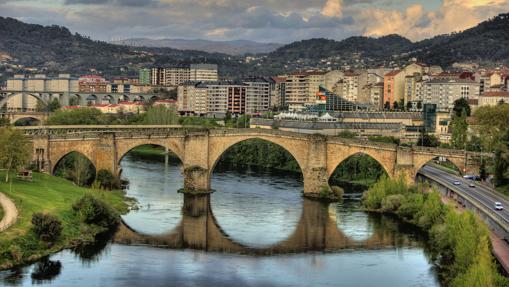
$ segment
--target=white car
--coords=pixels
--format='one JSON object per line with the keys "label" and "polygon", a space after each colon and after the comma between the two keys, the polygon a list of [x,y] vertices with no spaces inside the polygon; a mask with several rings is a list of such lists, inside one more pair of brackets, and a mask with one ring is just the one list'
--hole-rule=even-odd
{"label": "white car", "polygon": [[494,206],[495,208],[495,210],[502,210],[504,209],[501,203],[499,202],[495,202]]}
{"label": "white car", "polygon": [[454,185],[461,185],[461,182],[456,180],[456,181],[453,182]]}
{"label": "white car", "polygon": [[474,188],[476,187],[474,183],[472,182],[470,182],[469,185],[469,187]]}

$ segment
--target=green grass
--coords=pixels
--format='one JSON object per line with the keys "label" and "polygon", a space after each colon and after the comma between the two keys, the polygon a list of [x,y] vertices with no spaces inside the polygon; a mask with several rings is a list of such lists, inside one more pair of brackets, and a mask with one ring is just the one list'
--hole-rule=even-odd
{"label": "green grass", "polygon": [[[19,216],[15,225],[0,234],[0,270],[3,264],[10,263],[21,263],[33,255],[39,256],[51,253],[70,246],[79,239],[84,237],[84,230],[90,235],[94,231],[81,223],[72,209],[72,205],[85,194],[89,193],[105,202],[114,208],[120,213],[125,213],[127,209],[123,191],[102,191],[78,187],[68,180],[39,173],[34,173],[32,183],[13,179],[12,184],[4,183],[5,172],[0,172],[0,190],[14,201],[19,211]],[[53,247],[48,249],[46,245],[37,239],[31,229],[31,220],[33,212],[40,212],[52,214],[62,220],[63,228],[61,238]],[[13,261],[10,255],[13,249],[22,251],[22,259]]]}
{"label": "green grass", "polygon": [[2,207],[0,204],[0,221],[1,221],[4,215],[4,212]]}

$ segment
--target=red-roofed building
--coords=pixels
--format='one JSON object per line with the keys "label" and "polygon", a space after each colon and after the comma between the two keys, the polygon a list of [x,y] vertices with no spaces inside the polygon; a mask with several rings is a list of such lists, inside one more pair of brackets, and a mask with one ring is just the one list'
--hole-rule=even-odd
{"label": "red-roofed building", "polygon": [[79,78],[78,82],[79,86],[79,92],[92,93],[106,93],[108,84],[108,81],[104,78],[98,75],[84,75]]}
{"label": "red-roofed building", "polygon": [[509,92],[505,91],[499,91],[497,92],[487,92],[483,93],[483,95],[479,97],[479,106],[494,106],[500,103],[509,103]]}

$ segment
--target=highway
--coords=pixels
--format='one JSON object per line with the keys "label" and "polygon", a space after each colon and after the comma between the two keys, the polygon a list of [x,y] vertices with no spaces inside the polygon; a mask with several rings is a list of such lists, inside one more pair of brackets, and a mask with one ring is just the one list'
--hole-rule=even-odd
{"label": "highway", "polygon": [[[472,180],[466,179],[460,176],[454,175],[440,169],[427,165],[419,171],[419,173],[432,179],[438,179],[441,184],[461,195],[461,193],[466,194],[477,201],[481,205],[489,209],[505,223],[506,227],[509,227],[509,203],[508,198],[499,194],[492,189]],[[501,202],[505,210],[495,210],[494,207],[495,202]],[[461,185],[454,185],[454,181],[459,181]],[[469,183],[474,183],[475,187],[470,187]]]}

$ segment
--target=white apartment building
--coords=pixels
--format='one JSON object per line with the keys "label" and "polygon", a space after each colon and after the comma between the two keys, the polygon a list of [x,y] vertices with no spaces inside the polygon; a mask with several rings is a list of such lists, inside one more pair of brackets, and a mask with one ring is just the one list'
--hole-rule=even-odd
{"label": "white apartment building", "polygon": [[244,85],[246,85],[246,107],[245,109],[247,114],[253,114],[269,110],[271,106],[270,100],[271,96],[271,86],[269,80],[260,79],[258,80],[249,80],[244,82]]}
{"label": "white apartment building", "polygon": [[479,83],[469,79],[433,79],[424,83],[424,92],[422,98],[423,104],[436,104],[439,111],[448,111],[452,109],[456,100],[460,98],[471,99],[478,99],[479,95]]}
{"label": "white apartment building", "polygon": [[202,115],[207,113],[207,102],[208,90],[207,86],[200,83],[190,82],[179,86],[177,90],[177,110],[182,113],[190,113]]}
{"label": "white apartment building", "polygon": [[219,80],[218,73],[218,66],[214,64],[191,64],[190,67],[189,71],[190,75],[189,80],[192,81],[211,82],[215,82]]}
{"label": "white apartment building", "polygon": [[311,105],[315,103],[316,99],[316,95],[319,90],[320,85],[324,85],[325,79],[325,73],[321,72],[297,72],[286,76],[285,91],[285,104],[289,106],[289,110],[294,111],[302,110],[307,105]]}
{"label": "white apartment building", "polygon": [[228,86],[220,83],[211,83],[207,85],[207,114],[226,114],[228,110]]}

